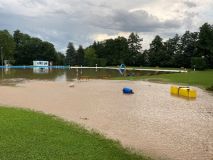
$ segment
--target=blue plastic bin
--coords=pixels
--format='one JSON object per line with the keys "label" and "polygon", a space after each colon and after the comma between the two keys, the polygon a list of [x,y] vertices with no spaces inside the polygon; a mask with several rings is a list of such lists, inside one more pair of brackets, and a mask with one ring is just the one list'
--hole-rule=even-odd
{"label": "blue plastic bin", "polygon": [[123,87],[123,93],[126,94],[133,94],[134,93],[132,89],[130,88],[125,87],[124,89]]}

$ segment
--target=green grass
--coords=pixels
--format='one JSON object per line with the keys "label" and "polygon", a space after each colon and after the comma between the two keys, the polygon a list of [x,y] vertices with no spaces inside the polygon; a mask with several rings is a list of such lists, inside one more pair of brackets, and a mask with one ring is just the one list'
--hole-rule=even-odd
{"label": "green grass", "polygon": [[46,115],[42,113],[33,112],[29,110],[25,110],[12,108],[0,107],[0,159],[3,160],[147,160],[150,158],[143,157],[124,148],[117,142],[107,139],[101,135],[97,133],[87,130],[75,124],[68,122],[66,122],[54,116]]}
{"label": "green grass", "polygon": [[[135,69],[185,70],[183,68],[171,68],[171,67],[163,67],[162,69],[161,67],[129,67],[129,68],[135,68]],[[127,67],[128,68],[128,67]]]}
{"label": "green grass", "polygon": [[[164,67],[163,68],[159,67],[146,67],[142,66],[140,67],[130,66],[126,66],[126,68],[135,69],[154,69],[167,70],[185,70],[182,68],[178,68]],[[106,66],[108,67],[117,68],[121,67],[119,65],[117,66]]]}
{"label": "green grass", "polygon": [[136,80],[146,80],[159,82],[163,82],[181,84],[197,86],[203,88],[208,88],[212,86],[213,86],[213,70],[207,70],[205,71],[191,71],[187,73],[181,73],[163,74],[148,76],[134,77],[130,77],[114,78],[117,79]]}

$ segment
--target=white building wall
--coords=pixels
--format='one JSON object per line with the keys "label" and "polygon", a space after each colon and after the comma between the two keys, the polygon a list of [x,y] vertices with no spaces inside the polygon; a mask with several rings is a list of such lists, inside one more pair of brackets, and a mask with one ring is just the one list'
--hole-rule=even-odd
{"label": "white building wall", "polygon": [[33,66],[49,66],[49,62],[47,61],[33,61]]}

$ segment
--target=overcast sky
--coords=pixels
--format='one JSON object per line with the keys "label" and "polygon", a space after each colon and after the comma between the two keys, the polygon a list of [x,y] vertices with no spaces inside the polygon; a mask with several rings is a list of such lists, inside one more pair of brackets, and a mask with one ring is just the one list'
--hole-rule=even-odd
{"label": "overcast sky", "polygon": [[77,47],[80,43],[85,47],[92,43],[95,40],[102,40],[119,36],[128,36],[130,32],[136,32],[144,39],[143,44],[143,48],[148,48],[150,42],[157,34],[166,39],[175,35],[175,33],[181,34],[188,30],[193,31],[197,31],[202,24],[206,22],[213,24],[213,0],[0,0],[0,30],[6,29],[12,32],[17,29],[29,34],[51,42],[53,43],[58,51],[65,51],[67,46],[68,42],[73,42]]}

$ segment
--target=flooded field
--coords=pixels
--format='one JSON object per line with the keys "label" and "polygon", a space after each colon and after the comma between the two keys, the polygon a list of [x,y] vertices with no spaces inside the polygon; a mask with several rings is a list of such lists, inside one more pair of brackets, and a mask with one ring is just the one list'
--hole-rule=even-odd
{"label": "flooded field", "polygon": [[[195,89],[199,92],[196,100],[191,101],[178,97],[171,96],[169,91],[171,84],[162,84],[140,81],[126,81],[104,80],[116,77],[129,76],[140,76],[147,75],[160,74],[163,72],[139,71],[127,71],[123,76],[117,69],[37,69],[32,69],[0,69],[0,105],[29,108],[34,110],[56,115],[67,120],[76,122],[90,129],[94,129],[110,138],[118,140],[126,147],[129,147],[145,153],[156,159],[165,159],[184,160],[188,159],[201,160],[212,160],[213,154],[213,100],[212,95],[198,88]],[[122,87],[130,87],[134,90],[135,94],[127,96],[122,93]]]}
{"label": "flooded field", "polygon": [[40,80],[61,81],[70,81],[80,79],[108,79],[117,77],[128,76],[135,76],[152,75],[164,73],[166,73],[166,72],[146,71],[126,71],[122,76],[119,71],[120,70],[112,69],[53,69],[49,68],[45,69],[36,68],[18,69],[12,69],[6,68],[4,69],[0,69],[0,80],[1,84],[12,83],[18,82],[22,80]]}
{"label": "flooded field", "polygon": [[[212,160],[213,154],[213,96],[198,88],[196,88],[199,94],[196,100],[191,101],[178,97],[171,96],[169,92],[170,84],[163,84],[140,81],[95,80],[77,81],[71,82],[65,81],[54,81],[28,80],[18,84],[17,87],[9,86],[0,86],[0,105],[12,106],[28,108],[39,111],[56,115],[67,120],[73,121],[81,124],[88,128],[94,129],[110,138],[117,139],[126,147],[130,147],[149,155],[156,159],[191,160]],[[136,94],[128,95],[122,94],[122,88],[127,86],[132,88]],[[74,87],[69,87],[73,82]]]}

